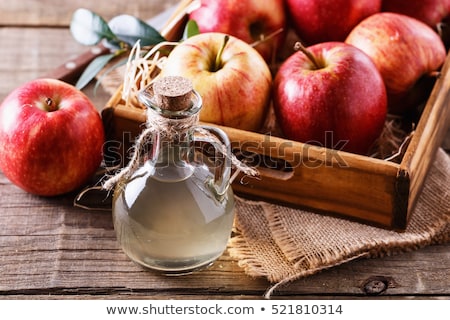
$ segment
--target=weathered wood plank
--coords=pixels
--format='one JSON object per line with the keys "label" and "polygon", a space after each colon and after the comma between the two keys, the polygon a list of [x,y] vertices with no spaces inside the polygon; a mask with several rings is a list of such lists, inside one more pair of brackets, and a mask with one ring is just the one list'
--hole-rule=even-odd
{"label": "weathered wood plank", "polygon": [[[70,32],[66,29],[42,28],[38,29],[32,28],[7,28],[0,28],[0,39],[2,39],[2,44],[0,47],[0,79],[0,102],[4,99],[8,93],[20,85],[33,79],[43,76],[55,68],[91,48],[79,44],[73,39]],[[102,109],[110,96],[100,86],[94,95],[93,84],[85,89],[85,91],[94,103],[98,110]]]}
{"label": "weathered wood plank", "polygon": [[[205,300],[261,300],[265,298],[258,295],[253,296],[249,295],[225,295],[221,296],[201,295],[180,294],[162,295],[142,295],[134,293],[132,296],[125,294],[113,294],[106,292],[98,292],[98,294],[89,295],[85,293],[77,294],[75,290],[70,294],[63,295],[61,294],[36,295],[32,296],[28,295],[20,295],[0,296],[0,300],[85,300],[113,300],[114,302],[113,306],[121,306],[115,301],[119,300],[127,300],[131,299],[136,300]],[[274,300],[326,300],[346,299],[357,300],[373,300],[373,297],[359,297],[353,296],[349,298],[337,296],[327,296],[315,295],[299,296],[294,295],[290,296],[275,297]],[[449,300],[449,296],[435,296],[431,297],[417,296],[377,296],[376,300],[441,300]]]}
{"label": "weathered wood plank", "polygon": [[54,26],[65,27],[69,25],[74,11],[79,8],[86,8],[95,12],[107,20],[120,14],[129,14],[145,20],[151,18],[156,14],[178,3],[177,0],[154,1],[142,0],[127,1],[119,0],[103,0],[91,1],[81,0],[65,1],[63,6],[61,0],[42,0],[38,1],[32,0],[22,0],[18,1],[0,1],[0,26]]}
{"label": "weathered wood plank", "polygon": [[80,53],[86,48],[76,43],[66,29],[60,29],[4,28],[0,28],[0,37],[2,40],[2,46],[0,46],[0,54],[2,58],[0,61],[0,70],[2,77],[2,81],[0,81],[0,98],[3,99],[5,95],[20,84],[24,82],[38,77],[59,64],[65,61],[62,59],[67,59]]}
{"label": "weathered wood plank", "polygon": [[[0,295],[91,295],[143,295],[155,298],[190,295],[217,297],[231,297],[239,295],[261,298],[270,284],[263,278],[254,279],[245,275],[237,263],[225,253],[213,266],[202,272],[195,273],[187,277],[167,277],[140,267],[130,261],[117,245],[109,212],[94,212],[72,207],[72,195],[50,198],[44,198],[30,195],[11,185],[4,176],[0,175],[0,244],[0,266],[1,272]],[[400,255],[379,259],[366,259],[352,262],[294,282],[275,291],[274,297],[303,297],[311,295],[319,295],[324,297],[345,296],[349,295],[359,297],[368,296],[361,287],[369,277],[382,276],[392,281],[393,285],[380,294],[396,296],[428,295],[450,296],[450,287],[448,281],[448,266],[450,262],[450,246],[439,245]]]}

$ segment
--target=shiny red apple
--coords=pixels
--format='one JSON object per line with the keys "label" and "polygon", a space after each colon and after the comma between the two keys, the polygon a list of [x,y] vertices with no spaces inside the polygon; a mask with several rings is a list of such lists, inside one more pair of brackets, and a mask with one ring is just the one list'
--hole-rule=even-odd
{"label": "shiny red apple", "polygon": [[439,69],[442,65],[446,56],[446,49],[440,37],[431,27],[416,19],[404,15],[388,12],[382,12],[370,16],[357,25],[348,36],[345,42],[359,48],[371,57],[381,74],[387,88],[389,109],[390,112],[400,114],[407,112],[413,107],[416,101],[409,101],[409,96],[419,89],[415,85],[424,76]]}
{"label": "shiny red apple", "polygon": [[410,16],[419,20],[425,23],[431,27],[436,28],[438,24],[450,15],[450,0],[384,0],[382,6],[382,11],[393,12]]}
{"label": "shiny red apple", "polygon": [[201,95],[203,102],[203,107],[200,113],[200,120],[221,125],[252,131],[256,131],[262,126],[270,101],[272,77],[269,67],[260,54],[247,43],[235,37],[226,35],[222,33],[203,33],[189,38],[178,45],[172,50],[164,64],[160,76],[180,76],[190,79],[193,83],[194,89]]}
{"label": "shiny red apple", "polygon": [[367,17],[381,10],[381,4],[382,0],[324,0],[320,1],[314,0],[286,0],[287,9],[290,16],[293,27],[303,43],[310,45],[322,42],[333,41],[344,41],[349,32],[361,21]]}
{"label": "shiny red apple", "polygon": [[98,168],[102,159],[102,149],[104,141],[104,134],[102,122],[99,114],[87,96],[73,86],[61,81],[53,79],[37,79],[26,83],[12,91],[4,100],[0,106],[0,168],[9,180],[24,190],[33,194],[45,196],[52,196],[67,193],[80,187],[90,179]]}
{"label": "shiny red apple", "polygon": [[274,80],[274,106],[278,122],[284,134],[289,139],[365,155],[381,133],[385,120],[387,108],[387,101],[385,87],[380,74],[370,58],[359,49],[341,42],[325,42],[308,47],[306,53],[300,51],[295,53],[282,64]]}
{"label": "shiny red apple", "polygon": [[200,32],[204,33],[209,32],[216,32],[225,33],[236,37],[250,44],[256,44],[254,47],[263,57],[268,63],[273,58],[275,53],[281,48],[286,30],[286,21],[284,4],[284,0],[272,0],[268,1],[252,0],[203,0],[199,8],[190,13],[190,18],[196,21],[199,27]]}

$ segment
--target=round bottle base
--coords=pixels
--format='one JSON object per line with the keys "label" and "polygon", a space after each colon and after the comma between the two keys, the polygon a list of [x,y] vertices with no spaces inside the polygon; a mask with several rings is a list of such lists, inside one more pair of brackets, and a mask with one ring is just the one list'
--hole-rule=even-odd
{"label": "round bottle base", "polygon": [[167,276],[181,276],[191,274],[195,272],[203,270],[209,267],[220,257],[222,253],[220,253],[208,259],[195,259],[198,261],[193,263],[193,260],[164,260],[166,261],[147,259],[149,258],[144,258],[143,261],[135,261],[135,262],[146,269],[158,272]]}
{"label": "round bottle base", "polygon": [[187,275],[200,271],[204,270],[210,267],[214,264],[215,261],[211,261],[209,262],[204,264],[200,266],[194,268],[181,271],[164,271],[158,270],[160,271],[166,276],[174,277],[178,276],[182,276]]}

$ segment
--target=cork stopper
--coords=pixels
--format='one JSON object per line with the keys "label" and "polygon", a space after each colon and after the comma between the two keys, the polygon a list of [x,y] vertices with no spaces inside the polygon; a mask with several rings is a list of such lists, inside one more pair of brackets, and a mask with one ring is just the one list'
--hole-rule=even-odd
{"label": "cork stopper", "polygon": [[157,104],[162,109],[173,111],[179,111],[189,109],[192,105],[191,100],[192,98],[193,86],[192,82],[188,79],[180,76],[167,76],[161,78],[154,82],[153,87],[154,96]]}

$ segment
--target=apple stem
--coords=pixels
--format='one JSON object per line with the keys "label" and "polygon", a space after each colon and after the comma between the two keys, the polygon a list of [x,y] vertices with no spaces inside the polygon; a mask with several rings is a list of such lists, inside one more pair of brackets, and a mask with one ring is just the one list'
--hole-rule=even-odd
{"label": "apple stem", "polygon": [[280,34],[285,30],[282,28],[280,28],[266,36],[263,34],[261,34],[260,39],[252,43],[251,44],[252,47],[255,47],[260,44],[271,39]]}
{"label": "apple stem", "polygon": [[216,57],[214,65],[214,69],[213,70],[214,72],[220,69],[222,62],[221,63],[222,55],[226,46],[228,42],[230,37],[227,35],[225,35],[223,43]]}
{"label": "apple stem", "polygon": [[311,52],[311,51],[306,48],[301,42],[296,42],[294,46],[294,50],[296,51],[300,51],[299,50],[307,56],[307,57],[313,64],[316,69],[321,69],[322,67],[319,63],[316,58]]}
{"label": "apple stem", "polygon": [[47,107],[46,106],[46,111],[50,112],[58,110],[57,109],[57,108],[56,104],[53,99],[52,99],[48,97],[47,97],[45,101],[45,103]]}

